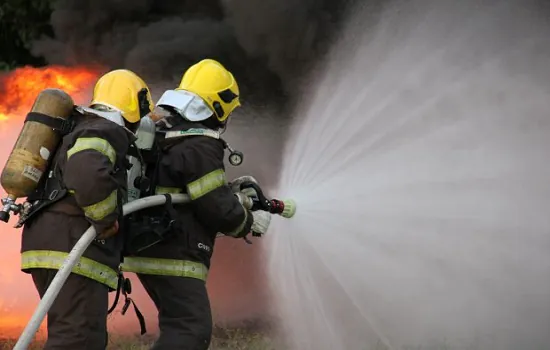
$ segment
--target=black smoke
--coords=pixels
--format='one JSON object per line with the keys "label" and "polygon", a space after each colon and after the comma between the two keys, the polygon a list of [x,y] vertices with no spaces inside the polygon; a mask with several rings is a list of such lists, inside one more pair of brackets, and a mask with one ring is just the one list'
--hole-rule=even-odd
{"label": "black smoke", "polygon": [[243,100],[260,105],[275,102],[292,102],[302,84],[304,78],[327,51],[331,41],[339,31],[343,16],[352,0],[156,0],[56,0],[50,20],[54,31],[54,37],[44,37],[34,43],[32,52],[38,56],[44,56],[50,64],[79,64],[98,63],[113,69],[123,67],[134,70],[152,84],[159,82],[177,84],[186,68],[204,57],[216,58],[233,71],[241,85]]}

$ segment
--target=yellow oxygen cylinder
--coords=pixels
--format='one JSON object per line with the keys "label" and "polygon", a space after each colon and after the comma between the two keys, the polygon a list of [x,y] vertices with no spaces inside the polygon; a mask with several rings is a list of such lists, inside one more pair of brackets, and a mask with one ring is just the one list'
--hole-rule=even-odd
{"label": "yellow oxygen cylinder", "polygon": [[50,158],[54,153],[62,138],[61,132],[53,128],[56,122],[60,125],[71,116],[74,105],[73,98],[61,89],[45,89],[39,93],[34,103],[2,172],[0,182],[7,195],[2,201],[2,210],[0,210],[0,220],[8,222],[11,212],[18,214],[21,208],[15,203],[16,199],[26,197],[36,190],[38,184],[47,169]]}

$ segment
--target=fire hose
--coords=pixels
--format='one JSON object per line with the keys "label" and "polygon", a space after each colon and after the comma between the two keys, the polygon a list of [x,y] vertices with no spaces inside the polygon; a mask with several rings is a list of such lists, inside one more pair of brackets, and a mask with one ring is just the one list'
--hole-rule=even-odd
{"label": "fire hose", "polygon": [[[55,276],[38,305],[30,320],[15,345],[14,350],[27,350],[40,326],[71,272],[85,251],[96,237],[96,232],[92,225],[83,235],[74,246]],[[249,200],[242,204],[249,209],[265,210],[273,214],[278,214],[286,218],[290,218],[295,214],[296,208],[294,201],[290,200],[286,200],[282,201],[274,199],[269,200],[264,197],[259,188],[254,184],[245,184],[246,187],[256,189],[259,196],[254,200],[248,196]],[[123,206],[123,214],[124,216],[143,209],[164,204],[167,198],[165,195],[156,195],[136,200],[128,203]],[[190,197],[186,194],[171,194],[172,203],[177,204],[184,204],[190,202]]]}

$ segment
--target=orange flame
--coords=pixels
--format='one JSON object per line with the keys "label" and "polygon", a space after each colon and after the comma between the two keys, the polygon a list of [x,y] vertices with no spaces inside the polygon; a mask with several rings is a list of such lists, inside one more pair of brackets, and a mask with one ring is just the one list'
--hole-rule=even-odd
{"label": "orange flame", "polygon": [[89,97],[88,93],[99,76],[102,70],[100,67],[74,67],[52,66],[41,68],[27,66],[19,68],[4,75],[0,75],[0,120],[4,120],[16,118],[21,118],[29,112],[35,99],[40,92],[47,88],[59,88],[71,95],[77,104],[84,103]]}
{"label": "orange flame", "polygon": [[[59,88],[70,94],[76,104],[85,104],[90,99],[93,86],[103,70],[96,67],[72,67],[51,66],[43,68],[25,67],[0,75],[0,163],[4,165],[21,129],[23,120],[32,107],[34,101],[39,93],[46,88]],[[15,336],[27,322],[38,301],[38,296],[29,276],[20,271],[19,262],[20,233],[6,224],[0,222],[0,231],[2,242],[0,253],[2,257],[2,264],[0,271],[0,338],[7,336]],[[0,189],[3,196],[4,191]]]}

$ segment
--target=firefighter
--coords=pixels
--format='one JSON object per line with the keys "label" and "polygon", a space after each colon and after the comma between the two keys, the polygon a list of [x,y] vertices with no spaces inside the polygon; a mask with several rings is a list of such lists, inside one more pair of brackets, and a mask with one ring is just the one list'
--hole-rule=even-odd
{"label": "firefighter", "polygon": [[153,104],[149,90],[144,81],[133,72],[121,69],[108,72],[97,81],[89,107],[75,106],[71,119],[75,122],[74,127],[63,139],[54,155],[50,168],[52,176],[32,196],[41,203],[24,224],[22,236],[22,271],[30,273],[41,299],[72,248],[86,230],[92,225],[98,234],[66,281],[48,314],[47,320],[48,338],[44,349],[85,349],[94,350],[105,349],[107,342],[106,324],[108,305],[108,292],[117,289],[119,267],[123,244],[121,236],[117,234],[127,187],[127,166],[126,155],[135,138],[134,132],[141,118],[152,110]]}
{"label": "firefighter", "polygon": [[[160,135],[164,135],[160,143],[160,156],[153,170],[149,168],[148,172],[154,194],[186,192],[192,200],[188,205],[168,205],[164,208],[150,208],[140,212],[157,219],[149,221],[136,221],[135,225],[128,224],[128,237],[138,236],[137,242],[156,242],[142,247],[131,246],[128,250],[133,256],[125,256],[122,271],[135,272],[157,308],[160,335],[152,349],[175,349],[204,350],[209,347],[213,328],[210,303],[206,287],[206,280],[217,232],[240,239],[251,233],[260,237],[267,229],[270,217],[268,213],[247,210],[228,185],[224,165],[224,143],[219,137],[233,111],[240,106],[238,85],[232,74],[217,61],[210,59],[205,59],[190,67],[183,75],[180,85],[174,90],[167,90],[159,100],[152,115],[159,126]],[[168,223],[167,229],[149,227],[146,222]],[[139,236],[150,234],[150,239]]]}

